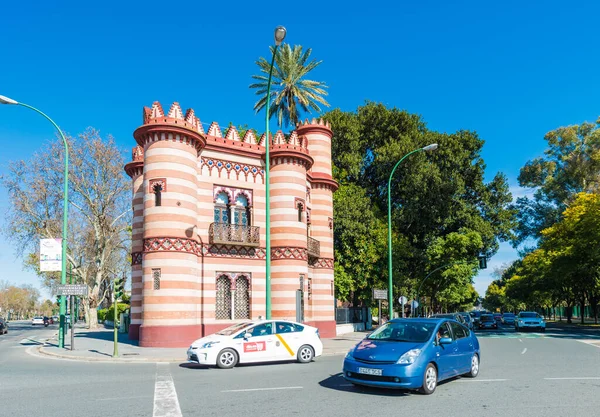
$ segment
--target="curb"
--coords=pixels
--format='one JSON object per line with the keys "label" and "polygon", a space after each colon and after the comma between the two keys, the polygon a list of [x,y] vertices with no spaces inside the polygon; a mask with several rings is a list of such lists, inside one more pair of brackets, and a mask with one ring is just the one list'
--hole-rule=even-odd
{"label": "curb", "polygon": [[117,363],[121,362],[130,363],[155,363],[159,362],[180,363],[186,362],[186,359],[162,358],[141,358],[137,359],[129,358],[104,358],[85,356],[73,356],[65,354],[61,354],[45,351],[43,346],[41,346],[36,350],[42,355],[57,358],[73,361],[86,362],[94,362]]}

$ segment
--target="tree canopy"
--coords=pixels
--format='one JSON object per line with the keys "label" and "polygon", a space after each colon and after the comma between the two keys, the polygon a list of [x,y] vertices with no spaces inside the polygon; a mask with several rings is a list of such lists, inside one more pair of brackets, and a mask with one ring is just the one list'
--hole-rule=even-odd
{"label": "tree canopy", "polygon": [[387,189],[390,172],[402,156],[415,149],[434,143],[440,144],[438,150],[430,153],[420,152],[410,156],[397,169],[392,180],[391,192],[392,210],[394,294],[414,295],[417,287],[428,273],[446,264],[452,265],[433,274],[424,285],[422,293],[429,296],[434,308],[460,306],[476,300],[471,284],[477,269],[478,254],[492,255],[498,250],[498,241],[512,238],[515,214],[508,206],[512,200],[505,176],[498,172],[491,181],[484,181],[485,163],[480,155],[484,142],[475,132],[464,130],[449,134],[429,130],[420,116],[378,103],[368,102],[352,113],[337,109],[323,115],[331,124],[334,132],[332,155],[334,176],[341,186],[334,196],[336,277],[337,294],[339,298],[369,302],[372,288],[387,287]]}

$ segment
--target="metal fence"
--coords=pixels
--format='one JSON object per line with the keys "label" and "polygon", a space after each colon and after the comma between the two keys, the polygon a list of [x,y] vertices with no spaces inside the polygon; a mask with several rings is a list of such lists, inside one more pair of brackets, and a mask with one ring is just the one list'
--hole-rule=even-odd
{"label": "metal fence", "polygon": [[348,308],[335,308],[336,324],[357,323],[366,323],[368,315],[368,307],[352,307]]}

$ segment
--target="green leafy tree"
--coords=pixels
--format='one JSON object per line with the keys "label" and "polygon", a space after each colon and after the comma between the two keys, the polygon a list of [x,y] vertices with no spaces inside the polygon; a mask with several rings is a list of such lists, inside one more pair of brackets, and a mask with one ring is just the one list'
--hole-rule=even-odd
{"label": "green leafy tree", "polygon": [[600,119],[595,123],[587,123],[558,128],[546,134],[545,139],[548,145],[543,156],[529,161],[521,170],[518,180],[521,186],[536,189],[532,198],[524,197],[517,199],[518,217],[519,221],[515,245],[521,244],[528,238],[541,238],[541,231],[551,226],[560,220],[560,215],[579,192],[598,192],[600,185]]}
{"label": "green leafy tree", "polygon": [[[276,51],[271,90],[271,101],[269,118],[276,114],[279,126],[297,125],[301,118],[301,112],[321,112],[321,105],[329,107],[329,103],[323,98],[328,94],[326,90],[327,86],[322,82],[305,78],[323,62],[309,59],[313,49],[308,48],[305,52],[302,46],[296,45],[292,48],[289,44],[284,44]],[[256,62],[262,74],[251,77],[259,82],[250,85],[251,89],[256,89],[256,94],[261,98],[254,104],[254,109],[257,113],[266,106],[267,98],[267,86],[271,60],[262,57]],[[275,48],[271,45],[271,55]]]}
{"label": "green leafy tree", "polygon": [[[512,199],[505,176],[499,173],[489,182],[484,181],[485,164],[481,156],[483,141],[474,132],[464,131],[448,134],[430,131],[421,117],[395,108],[387,108],[383,104],[368,102],[353,112],[344,112],[336,108],[323,116],[331,123],[334,134],[332,154],[334,176],[341,186],[337,193],[350,184],[361,191],[360,198],[334,199],[334,211],[338,225],[340,213],[355,207],[355,219],[369,218],[372,212],[384,226],[384,237],[387,224],[387,188],[390,172],[399,159],[408,152],[432,143],[439,143],[437,152],[414,154],[400,165],[394,176],[392,184],[392,216],[394,295],[415,294],[416,289],[427,274],[435,269],[448,263],[462,261],[460,265],[442,271],[424,287],[436,309],[460,304],[472,296],[469,286],[476,271],[476,258],[481,253],[491,257],[498,249],[498,240],[511,239],[515,213],[508,206]],[[364,285],[387,281],[387,244],[385,240],[378,244],[379,263]],[[335,238],[336,273],[340,272],[341,260],[346,260],[343,271],[355,268],[355,247],[345,245]],[[349,274],[343,279],[354,279]],[[359,232],[351,239],[358,239]],[[364,206],[371,207],[368,213]],[[364,239],[370,241],[368,234]]]}

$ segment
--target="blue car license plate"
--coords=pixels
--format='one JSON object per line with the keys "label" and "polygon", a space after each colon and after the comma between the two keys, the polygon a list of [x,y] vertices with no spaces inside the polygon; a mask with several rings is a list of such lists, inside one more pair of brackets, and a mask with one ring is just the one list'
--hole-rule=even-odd
{"label": "blue car license plate", "polygon": [[371,375],[376,375],[381,376],[382,374],[382,369],[365,368],[361,367],[359,368],[358,369],[358,373],[362,374]]}

